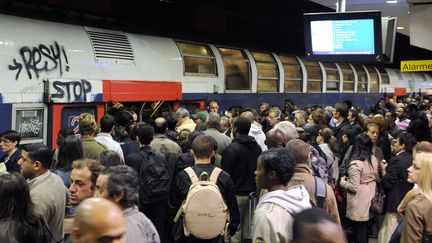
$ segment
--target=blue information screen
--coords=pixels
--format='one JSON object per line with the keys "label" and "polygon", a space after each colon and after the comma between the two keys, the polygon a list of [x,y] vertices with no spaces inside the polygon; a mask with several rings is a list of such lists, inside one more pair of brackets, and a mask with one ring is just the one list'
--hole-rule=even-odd
{"label": "blue information screen", "polygon": [[310,21],[311,28],[312,50],[313,55],[375,55],[374,23],[374,19],[351,19],[349,20],[330,20]]}

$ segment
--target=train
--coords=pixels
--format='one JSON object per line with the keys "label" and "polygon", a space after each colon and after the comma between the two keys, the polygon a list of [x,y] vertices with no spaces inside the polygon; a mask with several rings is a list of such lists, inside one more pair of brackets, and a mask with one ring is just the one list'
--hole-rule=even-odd
{"label": "train", "polygon": [[303,57],[278,53],[154,36],[123,32],[118,30],[106,29],[0,14],[0,73],[0,131],[12,129],[19,131],[23,135],[22,143],[44,142],[54,147],[58,131],[63,127],[77,128],[79,113],[89,112],[100,118],[112,102],[120,102],[127,106],[133,105],[143,109],[174,109],[182,105],[191,109],[202,107],[208,100],[217,100],[222,111],[227,110],[232,104],[247,107],[257,107],[262,102],[281,105],[286,98],[300,105],[314,104],[329,105],[347,99],[352,100],[354,104],[367,107],[372,105],[385,94],[422,92],[432,89],[432,78],[430,73],[402,73],[398,70],[379,66],[350,63],[325,63],[308,61]]}

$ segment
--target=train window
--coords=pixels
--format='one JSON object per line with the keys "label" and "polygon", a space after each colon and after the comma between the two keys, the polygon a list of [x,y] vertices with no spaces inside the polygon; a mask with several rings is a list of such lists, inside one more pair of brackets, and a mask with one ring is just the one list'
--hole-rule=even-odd
{"label": "train window", "polygon": [[253,56],[256,62],[258,75],[258,83],[257,92],[278,92],[278,82],[279,78],[277,65],[275,60],[271,54],[265,53],[256,52],[252,52],[252,56]]}
{"label": "train window", "polygon": [[381,79],[381,83],[384,84],[390,84],[390,81],[389,76],[386,70],[384,70],[386,69],[382,67],[378,67],[379,73],[380,71]]}
{"label": "train window", "polygon": [[30,142],[42,142],[43,138],[44,130],[44,107],[38,108],[22,108],[16,109],[15,118],[15,130],[21,134],[22,144]]}
{"label": "train window", "polygon": [[322,90],[322,74],[321,69],[318,63],[316,62],[312,62],[303,60],[304,63],[306,68],[308,80],[307,78],[307,91],[310,92],[321,92]]}
{"label": "train window", "polygon": [[212,52],[208,46],[204,45],[194,44],[182,42],[176,42],[182,55],[183,62],[184,66],[184,71],[185,75],[190,75],[197,76],[195,75],[212,76],[217,76],[216,60]]}
{"label": "train window", "polygon": [[358,81],[357,86],[357,92],[367,92],[367,75],[362,65],[353,65],[357,74]]}
{"label": "train window", "polygon": [[333,63],[323,63],[324,67],[326,71],[327,79],[327,91],[338,91],[339,89],[339,84],[340,80],[339,76],[339,72],[335,64]]}
{"label": "train window", "polygon": [[370,88],[370,92],[374,93],[378,93],[379,91],[379,79],[378,74],[374,67],[372,66],[367,66],[367,69],[369,73],[370,79],[370,83],[371,87]]}
{"label": "train window", "polygon": [[342,71],[343,81],[343,91],[346,92],[354,92],[354,88],[355,80],[354,72],[351,67],[347,64],[339,64],[339,68],[340,67]]}
{"label": "train window", "polygon": [[289,56],[279,55],[281,61],[283,65],[284,73],[284,88],[285,92],[301,92],[302,90],[302,72],[301,67],[296,57],[292,56]]}
{"label": "train window", "polygon": [[225,69],[225,84],[226,90],[250,90],[251,85],[250,76],[250,65],[246,55],[243,51],[239,50],[224,48],[218,48],[223,58]]}

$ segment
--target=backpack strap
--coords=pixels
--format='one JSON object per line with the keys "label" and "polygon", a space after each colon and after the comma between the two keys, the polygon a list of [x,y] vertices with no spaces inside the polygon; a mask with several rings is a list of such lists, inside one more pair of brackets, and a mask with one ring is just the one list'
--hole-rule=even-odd
{"label": "backpack strap", "polygon": [[210,176],[210,181],[216,184],[217,182],[217,180],[219,176],[222,171],[220,168],[215,167],[212,172]]}
{"label": "backpack strap", "polygon": [[191,180],[192,183],[198,182],[199,180],[199,179],[195,172],[192,168],[191,166],[189,167],[188,167],[184,169],[185,171],[188,175]]}
{"label": "backpack strap", "polygon": [[325,199],[327,194],[327,190],[326,185],[323,179],[319,177],[315,176],[314,175],[315,181],[315,196],[317,201],[317,205],[319,208],[323,208]]}

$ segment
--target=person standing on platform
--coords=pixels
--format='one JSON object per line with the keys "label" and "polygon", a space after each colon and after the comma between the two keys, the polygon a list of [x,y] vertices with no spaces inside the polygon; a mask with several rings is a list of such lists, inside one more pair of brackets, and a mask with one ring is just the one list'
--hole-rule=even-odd
{"label": "person standing on platform", "polygon": [[217,101],[215,100],[210,100],[208,104],[208,105],[207,109],[210,114],[212,112],[219,113],[219,106]]}
{"label": "person standing on platform", "polygon": [[111,150],[117,153],[119,156],[122,164],[124,164],[124,156],[123,151],[120,145],[117,141],[115,141],[111,135],[111,134],[114,130],[115,121],[113,116],[106,114],[101,118],[100,123],[100,131],[95,138],[96,141],[106,146],[108,150]]}
{"label": "person standing on platform", "polygon": [[216,140],[217,144],[217,154],[222,154],[223,150],[231,143],[231,139],[227,136],[220,132],[219,131],[218,129],[220,125],[220,115],[214,112],[210,112],[208,118],[207,125],[207,129],[203,133],[206,135],[210,136]]}
{"label": "person standing on platform", "polygon": [[102,152],[107,150],[106,146],[102,144],[95,140],[95,135],[97,127],[96,121],[93,115],[89,113],[82,113],[79,117],[79,130],[81,134],[81,138],[83,147],[83,158],[86,159],[99,160],[100,156]]}
{"label": "person standing on platform", "polygon": [[17,132],[13,130],[9,130],[4,132],[0,134],[0,149],[6,154],[1,158],[0,159],[0,163],[4,163],[8,172],[20,172],[20,167],[17,163],[21,156],[21,152],[18,148],[19,142],[20,144],[21,137],[20,133]]}
{"label": "person standing on platform", "polygon": [[179,133],[183,130],[187,129],[189,132],[193,132],[195,129],[196,125],[190,117],[190,114],[188,110],[182,107],[181,107],[177,109],[176,113],[178,118],[178,122],[176,130]]}

